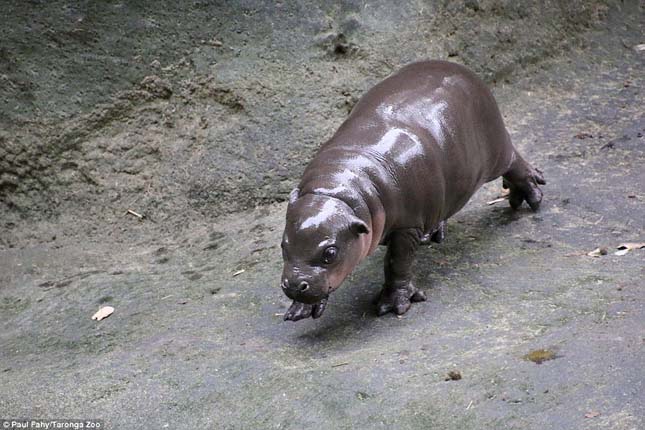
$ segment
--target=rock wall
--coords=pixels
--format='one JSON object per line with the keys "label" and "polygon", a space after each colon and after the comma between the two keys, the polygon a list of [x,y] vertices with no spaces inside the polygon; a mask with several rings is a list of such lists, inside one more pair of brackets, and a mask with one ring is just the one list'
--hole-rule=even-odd
{"label": "rock wall", "polygon": [[6,6],[0,37],[0,227],[13,228],[24,220],[55,219],[62,213],[82,211],[84,217],[110,222],[132,206],[152,219],[176,221],[194,216],[214,216],[285,198],[317,146],[330,136],[366,89],[405,63],[427,58],[447,59],[468,65],[493,85],[529,71],[545,57],[563,54],[578,43],[580,32],[602,22],[609,7],[620,7],[605,1],[469,0],[388,2],[243,1],[225,2],[203,0],[190,2],[93,2],[49,1],[13,2]]}

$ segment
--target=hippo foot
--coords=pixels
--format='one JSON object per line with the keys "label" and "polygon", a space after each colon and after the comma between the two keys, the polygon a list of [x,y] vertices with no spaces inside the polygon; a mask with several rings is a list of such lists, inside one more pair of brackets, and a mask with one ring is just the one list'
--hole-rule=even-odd
{"label": "hippo foot", "polygon": [[387,313],[392,312],[398,315],[401,315],[407,312],[411,306],[411,302],[417,302],[426,301],[426,296],[424,292],[416,287],[410,282],[407,286],[395,288],[384,287],[380,295],[377,305],[377,313],[379,317]]}
{"label": "hippo foot", "polygon": [[446,220],[441,221],[435,230],[433,230],[429,233],[424,234],[420,239],[420,245],[427,245],[431,243],[429,242],[441,243],[445,240],[446,224]]}
{"label": "hippo foot", "polygon": [[512,209],[517,210],[525,199],[533,211],[537,211],[539,209],[543,194],[538,184],[542,185],[546,184],[543,174],[540,170],[529,166],[528,171],[521,179],[504,177],[503,184],[504,188],[510,189],[509,202]]}
{"label": "hippo foot", "polygon": [[312,304],[307,304],[295,301],[294,300],[292,304],[288,310],[284,315],[284,320],[298,321],[299,320],[311,317],[315,319],[319,318],[323,313],[326,307],[327,301],[327,297],[319,302]]}

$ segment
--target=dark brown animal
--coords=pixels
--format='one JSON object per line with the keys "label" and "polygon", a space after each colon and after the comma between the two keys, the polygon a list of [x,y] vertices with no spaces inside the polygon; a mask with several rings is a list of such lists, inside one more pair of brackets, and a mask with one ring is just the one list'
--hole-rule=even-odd
{"label": "dark brown animal", "polygon": [[423,242],[443,240],[446,220],[462,208],[483,184],[502,176],[504,186],[510,189],[509,204],[516,210],[525,199],[534,211],[539,208],[542,197],[538,184],[545,184],[542,172],[528,164],[513,146],[491,92],[478,77],[463,66],[443,61],[428,61],[410,64],[380,83],[365,94],[332,138],[321,147],[305,171],[298,187],[291,192],[282,244],[284,264],[281,283],[283,291],[294,302],[283,318],[294,321],[308,317],[319,318],[326,307],[328,295],[337,288],[359,262],[374,251],[379,244],[388,245],[385,260],[385,283],[376,309],[379,315],[392,311],[399,315],[405,313],[413,302],[424,301],[427,296],[412,283],[412,265],[417,247]]}

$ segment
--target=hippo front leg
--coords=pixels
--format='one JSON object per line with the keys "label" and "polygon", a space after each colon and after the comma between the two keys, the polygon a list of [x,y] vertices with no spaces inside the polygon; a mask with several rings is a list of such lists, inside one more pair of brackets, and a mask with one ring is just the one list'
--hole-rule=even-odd
{"label": "hippo front leg", "polygon": [[526,200],[532,210],[536,211],[539,209],[543,194],[538,185],[545,185],[546,183],[542,171],[532,166],[527,162],[515,150],[513,161],[507,172],[503,173],[503,187],[510,190],[509,199],[510,206],[515,210],[519,208],[522,202]]}
{"label": "hippo front leg", "polygon": [[412,268],[415,258],[416,251],[420,243],[422,234],[417,229],[406,229],[392,232],[389,236],[385,261],[385,285],[381,293],[377,306],[377,314],[381,316],[391,311],[402,316],[410,307],[412,302],[426,301],[426,294],[414,286],[412,282]]}

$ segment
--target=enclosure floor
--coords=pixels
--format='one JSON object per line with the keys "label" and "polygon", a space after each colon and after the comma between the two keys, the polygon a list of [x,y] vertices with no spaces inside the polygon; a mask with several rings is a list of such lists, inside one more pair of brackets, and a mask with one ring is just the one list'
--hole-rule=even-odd
{"label": "enclosure floor", "polygon": [[[445,243],[422,249],[416,265],[416,285],[427,291],[428,301],[416,304],[402,317],[376,317],[374,302],[382,283],[383,248],[366,260],[331,298],[323,318],[292,323],[281,321],[289,303],[278,287],[282,261],[279,248],[286,205],[274,204],[219,218],[215,223],[196,218],[179,238],[152,220],[122,217],[126,235],[102,235],[100,223],[95,234],[82,240],[66,236],[54,242],[18,246],[0,251],[0,417],[99,418],[111,428],[350,429],[592,429],[633,430],[645,428],[645,249],[614,256],[619,243],[645,241],[645,52],[635,52],[619,30],[588,33],[587,47],[553,58],[509,86],[499,83],[494,90],[515,144],[532,164],[542,169],[547,180],[541,211],[511,211],[506,202],[488,205],[501,191],[501,182],[488,183],[459,214],[449,221]],[[102,304],[115,307],[113,315],[100,322],[89,319]],[[552,359],[538,364],[526,358],[535,350],[548,350]],[[585,253],[606,246],[608,254],[592,258]],[[460,372],[460,380],[447,380],[450,371]]]}

